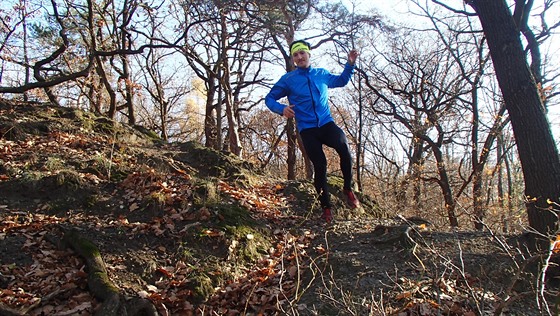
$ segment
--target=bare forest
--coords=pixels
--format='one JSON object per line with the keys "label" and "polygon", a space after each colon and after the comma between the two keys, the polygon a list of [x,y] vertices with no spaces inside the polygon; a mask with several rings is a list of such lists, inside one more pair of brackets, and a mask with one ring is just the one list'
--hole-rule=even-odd
{"label": "bare forest", "polygon": [[[295,183],[310,186],[313,171],[292,121],[271,112],[264,104],[264,96],[281,75],[294,68],[288,49],[290,42],[303,38],[312,44],[311,64],[337,74],[342,71],[349,50],[356,49],[361,53],[350,85],[329,91],[332,113],[349,138],[354,160],[355,189],[365,201],[362,212],[377,219],[374,226],[358,220],[354,234],[376,238],[381,226],[387,233],[414,221],[413,247],[424,247],[435,253],[446,251],[417,241],[424,238],[425,223],[442,234],[487,234],[494,241],[517,236],[516,247],[497,242],[520,272],[525,263],[535,268],[530,291],[504,290],[502,305],[489,309],[478,305],[484,298],[476,298],[476,308],[448,311],[448,315],[499,315],[511,304],[505,297],[528,291],[535,315],[553,315],[559,285],[546,281],[558,277],[560,186],[560,157],[557,150],[560,71],[560,0],[399,1],[393,12],[384,12],[372,5],[351,1],[298,0],[288,1],[157,0],[153,1],[121,0],[10,0],[0,3],[0,100],[11,107],[36,106],[89,113],[117,125],[126,125],[157,140],[163,151],[181,144],[193,144],[250,165],[257,174],[268,174],[270,186],[284,189]],[[223,309],[247,315],[366,315],[329,289],[320,296],[337,308],[306,313],[296,305],[276,304],[276,308],[260,310],[255,303]],[[389,309],[391,299],[371,294],[367,315],[440,315],[443,310],[428,304]],[[0,120],[0,185],[22,176],[9,170],[16,126]],[[272,192],[243,193],[245,189],[262,185],[228,183],[216,186],[230,193],[266,196],[270,204]],[[8,311],[9,284],[5,269],[0,269],[0,313]],[[175,309],[170,314],[222,315],[214,305],[207,312],[193,301],[191,308]],[[9,194],[0,190],[0,217],[5,221],[17,210],[2,198]],[[335,179],[341,174],[335,151],[327,151],[330,175]],[[116,156],[115,133],[107,136],[106,152]],[[402,301],[415,294],[401,285],[395,296]],[[409,244],[406,248],[423,268],[428,259],[415,255]],[[301,303],[310,297],[286,297],[284,303]],[[453,265],[462,281],[466,282],[471,275]],[[341,221],[333,231],[350,230],[352,225]],[[130,185],[132,169],[122,173],[124,182]],[[0,244],[12,230],[0,230]],[[283,238],[285,248],[298,248]],[[0,113],[7,118],[11,111],[3,108]],[[109,181],[117,175],[103,171]],[[205,222],[199,214],[192,221]],[[18,208],[18,213],[36,210]],[[156,303],[159,315],[165,310]],[[171,168],[184,173],[188,168]],[[209,237],[215,230],[205,228]],[[381,217],[392,222],[377,222]]]}

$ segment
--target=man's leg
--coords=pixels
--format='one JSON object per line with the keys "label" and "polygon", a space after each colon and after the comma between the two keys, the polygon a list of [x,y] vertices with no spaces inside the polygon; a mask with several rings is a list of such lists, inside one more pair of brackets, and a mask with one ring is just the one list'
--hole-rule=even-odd
{"label": "man's leg", "polygon": [[351,190],[352,188],[353,173],[352,166],[353,163],[349,146],[345,133],[333,122],[331,122],[321,127],[321,138],[324,144],[334,149],[338,153],[340,160],[340,167],[343,175],[344,183],[344,190]]}
{"label": "man's leg", "polygon": [[318,136],[319,131],[318,127],[304,130],[300,133],[305,150],[309,158],[313,164],[314,172],[314,185],[319,197],[322,208],[331,208],[330,198],[328,190],[327,177],[327,162],[320,139]]}
{"label": "man's leg", "polygon": [[343,176],[344,181],[343,192],[346,197],[348,205],[352,208],[357,208],[360,204],[352,189],[353,176],[352,163],[353,163],[349,145],[345,133],[333,121],[321,127],[321,137],[324,144],[335,149],[339,156],[340,160],[340,166]]}

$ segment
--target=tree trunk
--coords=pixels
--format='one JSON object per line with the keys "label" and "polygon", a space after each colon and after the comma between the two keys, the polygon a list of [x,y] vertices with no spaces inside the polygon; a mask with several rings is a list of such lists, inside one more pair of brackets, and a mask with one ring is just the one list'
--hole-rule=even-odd
{"label": "tree trunk", "polygon": [[123,76],[125,88],[125,96],[127,112],[128,124],[133,126],[136,125],[136,118],[134,104],[134,90],[132,81],[130,73],[130,63],[126,55],[121,55],[121,59],[123,64]]}
{"label": "tree trunk", "polygon": [[205,147],[217,149],[218,141],[218,134],[216,118],[216,109],[214,106],[214,97],[216,93],[216,85],[213,77],[209,76],[208,78],[207,87],[206,99],[205,112],[204,129],[205,135]]}
{"label": "tree trunk", "polygon": [[[297,155],[296,154],[297,135],[295,123],[295,119],[292,118],[287,120],[286,126],[288,149],[287,158],[288,180],[295,180],[297,175],[296,170]],[[286,64],[286,71],[288,72],[292,71],[295,67],[291,59],[291,56],[285,56]],[[291,40],[288,42],[292,42],[294,37],[293,32],[287,37]],[[305,151],[303,151],[303,155],[306,156]]]}
{"label": "tree trunk", "polygon": [[442,191],[444,197],[445,207],[447,214],[450,226],[453,227],[459,227],[458,219],[455,213],[455,209],[456,203],[453,196],[448,174],[445,167],[445,163],[443,159],[443,155],[440,148],[436,144],[430,143],[436,161],[439,178],[438,183]]}
{"label": "tree trunk", "polygon": [[95,65],[97,74],[98,74],[101,81],[109,96],[109,105],[108,110],[106,115],[111,119],[115,119],[117,110],[116,94],[112,86],[108,77],[107,73],[104,68],[102,59],[98,55],[95,58],[96,63]]}
{"label": "tree trunk", "polygon": [[359,192],[363,192],[362,171],[362,159],[365,155],[362,149],[363,145],[363,141],[364,121],[363,123],[364,115],[364,107],[363,100],[364,94],[362,88],[361,74],[358,70],[357,74],[358,88],[358,132],[356,144],[356,181]]}
{"label": "tree trunk", "polygon": [[[503,128],[509,121],[509,119],[503,120],[502,118],[505,113],[505,107],[503,105],[498,112],[491,128],[480,151],[480,156],[477,156],[479,151],[478,146],[478,132],[473,131],[473,148],[476,148],[476,152],[473,151],[472,155],[473,163],[473,207],[475,219],[474,223],[475,229],[480,230],[484,229],[484,221],[486,214],[487,205],[483,201],[483,173],[486,165],[493,145],[498,135],[500,135]],[[478,122],[475,127],[478,131]],[[473,107],[476,111],[478,111],[477,107]],[[501,157],[498,153],[498,160]]]}
{"label": "tree trunk", "polygon": [[235,108],[233,100],[233,93],[231,88],[230,75],[230,67],[228,57],[228,37],[226,17],[223,9],[220,14],[221,28],[221,42],[222,56],[221,61],[222,65],[221,69],[222,73],[220,77],[220,83],[221,91],[223,91],[223,98],[225,105],[228,124],[228,143],[229,151],[235,155],[241,158],[243,154],[241,142],[239,134],[239,126],[235,112]]}
{"label": "tree trunk", "polygon": [[288,151],[287,161],[288,173],[288,180],[296,180],[296,144],[297,138],[296,140],[295,122],[293,118],[287,120],[287,129]]}
{"label": "tree trunk", "polygon": [[505,0],[473,0],[471,4],[479,16],[488,44],[498,82],[510,117],[524,176],[527,213],[530,226],[540,233],[549,235],[556,232],[557,226],[557,213],[546,200],[557,202],[560,192],[560,161],[557,148],[553,138],[536,83],[530,71],[520,39],[520,34]]}
{"label": "tree trunk", "polygon": [[300,133],[297,133],[297,140],[299,148],[302,153],[303,158],[305,167],[305,178],[308,179],[312,179],[314,174],[313,164],[312,163],[307,154],[304,147],[302,138],[301,137]]}
{"label": "tree trunk", "polygon": [[503,134],[501,130],[497,138],[497,160],[496,164],[497,180],[497,185],[498,203],[499,207],[503,210],[502,213],[502,232],[507,234],[509,230],[508,223],[508,217],[509,213],[505,211],[505,205],[504,200],[505,196],[503,188],[504,183],[503,178],[503,173],[502,166],[504,158],[502,160],[503,152]]}
{"label": "tree trunk", "polygon": [[[28,14],[27,9],[27,4],[25,0],[21,3],[23,4],[22,8],[21,17],[23,32],[23,41],[22,43],[23,47],[24,61],[26,65],[30,65],[30,58],[28,48],[28,27],[27,29],[28,23],[27,18]],[[24,81],[25,85],[29,84],[31,75],[29,67],[25,67],[25,72]],[[25,91],[23,95],[24,101],[28,103],[29,96],[29,92]]]}

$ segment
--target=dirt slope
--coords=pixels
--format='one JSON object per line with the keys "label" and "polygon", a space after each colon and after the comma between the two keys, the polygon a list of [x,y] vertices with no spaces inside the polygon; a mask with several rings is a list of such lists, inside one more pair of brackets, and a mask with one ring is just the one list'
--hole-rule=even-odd
{"label": "dirt slope", "polygon": [[505,237],[478,232],[452,232],[433,227],[426,221],[412,221],[387,214],[366,196],[360,196],[363,207],[356,211],[347,210],[339,197],[340,179],[332,177],[337,212],[335,224],[326,226],[320,219],[311,184],[306,181],[286,182],[256,169],[249,163],[193,143],[165,144],[152,135],[83,111],[42,105],[16,104],[0,101],[0,315],[91,315],[98,311],[103,299],[92,295],[85,260],[61,241],[67,231],[73,230],[96,245],[107,268],[107,274],[124,298],[142,298],[148,300],[160,315],[473,315],[503,311],[505,315],[539,315],[532,276],[521,270],[515,249],[505,243]]}

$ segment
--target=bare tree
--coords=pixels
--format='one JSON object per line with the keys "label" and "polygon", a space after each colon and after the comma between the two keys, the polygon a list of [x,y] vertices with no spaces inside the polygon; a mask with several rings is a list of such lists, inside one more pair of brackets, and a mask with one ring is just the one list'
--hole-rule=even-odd
{"label": "bare tree", "polygon": [[[183,77],[189,71],[186,67],[177,63],[173,66],[165,66],[173,64],[165,60],[172,60],[176,59],[172,51],[162,52],[155,50],[150,50],[145,56],[141,55],[137,56],[138,61],[144,63],[143,71],[139,74],[143,78],[136,81],[143,86],[143,90],[148,94],[150,101],[144,106],[143,111],[138,113],[141,122],[147,127],[155,131],[158,131],[163,140],[177,139],[181,132],[178,121],[183,121],[182,114],[185,112],[186,96],[192,92],[189,80],[184,80]],[[198,115],[195,113],[186,113],[186,115]]]}
{"label": "bare tree", "polygon": [[[158,43],[150,43],[140,40],[136,43],[133,38],[146,40],[135,18],[141,14],[133,14],[140,8],[151,10],[148,6],[138,6],[137,2],[120,2],[123,6],[119,7],[113,2],[107,2],[105,6],[100,6],[92,0],[79,3],[72,1],[60,1],[52,0],[49,6],[36,6],[48,14],[45,20],[33,24],[35,36],[26,43],[28,50],[37,56],[32,65],[25,62],[25,56],[18,53],[3,61],[10,63],[14,69],[20,67],[23,71],[32,70],[35,81],[27,82],[19,82],[13,81],[0,87],[0,93],[22,93],[39,88],[43,89],[51,102],[58,103],[60,98],[64,98],[64,104],[69,104],[76,92],[85,94],[95,112],[105,112],[103,108],[104,100],[108,99],[107,115],[113,118],[118,111],[123,110],[130,123],[135,124],[133,95],[137,86],[131,79],[132,65],[128,59],[130,55],[134,55],[153,48],[172,48]],[[21,38],[15,41],[22,45]],[[94,72],[96,77],[90,77]]]}
{"label": "bare tree", "polygon": [[[530,69],[520,38],[520,31],[524,28],[516,24],[512,14],[505,0],[487,1],[473,0],[468,3],[475,11],[480,21],[489,46],[496,75],[511,121],[524,174],[527,212],[530,226],[538,232],[547,236],[558,231],[558,213],[552,208],[550,203],[558,203],[560,194],[560,160],[556,146],[545,111],[535,72]],[[517,1],[528,13],[531,7],[524,0]],[[547,239],[542,245],[548,245]]]}
{"label": "bare tree", "polygon": [[[239,130],[240,113],[239,109],[241,100],[240,95],[253,84],[259,84],[263,79],[257,76],[249,79],[247,73],[254,70],[252,66],[260,64],[260,59],[252,57],[261,55],[264,50],[262,45],[251,51],[251,46],[258,41],[260,30],[253,26],[253,22],[244,13],[244,2],[235,2],[202,0],[200,1],[184,1],[182,5],[182,15],[175,18],[182,24],[182,28],[185,35],[182,45],[174,44],[185,58],[197,77],[205,83],[206,108],[205,117],[205,146],[220,150],[227,150],[239,156],[242,156],[242,145]],[[225,116],[227,126],[223,121]],[[228,137],[224,142],[224,135]],[[237,71],[232,72],[235,66]],[[260,66],[256,66],[257,72]]]}
{"label": "bare tree", "polygon": [[[445,155],[445,147],[457,140],[464,131],[461,122],[466,112],[463,99],[470,91],[451,54],[447,50],[429,46],[415,33],[406,33],[394,34],[388,44],[393,48],[388,52],[377,52],[384,59],[371,64],[364,73],[366,86],[376,97],[370,101],[370,110],[376,114],[390,117],[400,124],[407,131],[412,151],[409,157],[409,173],[419,176],[418,171],[423,170],[421,180],[436,183],[441,191],[449,224],[456,228],[459,224],[455,210],[456,204],[453,179],[449,175],[449,167]],[[425,165],[426,154],[429,150],[432,156],[434,169],[431,173],[426,166],[422,168],[419,164]]]}
{"label": "bare tree", "polygon": [[[455,17],[446,17],[432,11],[430,6],[425,3],[414,1],[417,7],[430,22],[432,30],[437,34],[439,41],[449,52],[457,64],[457,69],[470,87],[470,97],[466,104],[470,105],[472,116],[470,136],[470,156],[471,168],[459,192],[463,191],[467,185],[472,184],[472,199],[474,224],[475,228],[480,230],[484,228],[483,222],[485,218],[485,202],[483,184],[484,176],[483,172],[491,153],[496,138],[510,119],[504,118],[505,106],[499,97],[494,97],[498,109],[494,111],[487,122],[482,121],[481,115],[487,112],[480,108],[480,94],[484,93],[482,88],[489,69],[488,64],[490,57],[484,44],[485,40],[481,35],[477,25],[473,25],[470,20],[459,20]],[[487,133],[484,141],[480,140],[483,132]],[[487,132],[482,130],[484,125],[490,126]]]}

